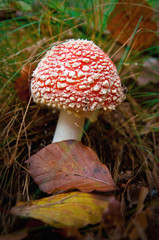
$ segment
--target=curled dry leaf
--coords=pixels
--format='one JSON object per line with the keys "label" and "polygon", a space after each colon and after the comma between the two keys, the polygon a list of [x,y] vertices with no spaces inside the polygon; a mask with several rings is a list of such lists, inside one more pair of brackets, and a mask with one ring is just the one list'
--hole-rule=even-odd
{"label": "curled dry leaf", "polygon": [[22,68],[20,77],[18,77],[15,81],[15,85],[14,87],[18,96],[19,96],[22,101],[28,101],[30,96],[29,89],[30,82],[31,76],[32,73],[35,68],[35,66],[34,66],[30,63],[29,63]]}
{"label": "curled dry leaf", "polygon": [[138,30],[133,40],[133,41],[132,45],[133,49],[139,50],[145,49],[152,44],[153,41],[155,36],[155,32],[157,29],[157,24],[153,21],[151,19],[153,12],[153,11],[150,5],[145,1],[144,2],[140,0],[126,0],[128,1],[123,0],[119,0],[118,3],[113,11],[110,15],[108,21],[107,29],[109,30],[113,38],[115,39],[122,44],[130,45],[129,44],[129,40],[133,35],[133,33],[135,29],[141,18],[142,17]]}
{"label": "curled dry leaf", "polygon": [[141,184],[137,182],[138,183],[134,182],[136,183],[128,184],[126,192],[127,202],[129,203],[129,207],[133,207],[133,205],[137,205],[139,200],[139,197],[141,189]]}
{"label": "curled dry leaf", "polygon": [[148,240],[155,239],[159,239],[159,211],[158,202],[154,203],[147,208],[143,211],[137,214],[136,217],[131,220],[128,225],[126,230],[125,235],[131,240],[145,239]]}
{"label": "curled dry leaf", "polygon": [[97,154],[90,148],[84,145],[80,142],[75,140],[69,140],[50,144],[38,152],[27,160],[26,162],[28,165],[29,172],[42,191],[49,193],[51,193],[56,190],[78,189],[84,192],[90,192],[94,190],[103,191],[111,191],[116,189],[116,187],[109,171],[107,167],[99,161]]}
{"label": "curled dry leaf", "polygon": [[74,192],[69,193],[64,193],[28,202],[23,202],[19,203],[11,209],[11,214],[21,216],[27,217],[31,217],[42,221],[52,226],[59,228],[71,227],[80,228],[85,226],[89,224],[97,224],[101,219],[102,214],[104,210],[108,205],[107,197],[103,196],[99,194],[88,193]]}

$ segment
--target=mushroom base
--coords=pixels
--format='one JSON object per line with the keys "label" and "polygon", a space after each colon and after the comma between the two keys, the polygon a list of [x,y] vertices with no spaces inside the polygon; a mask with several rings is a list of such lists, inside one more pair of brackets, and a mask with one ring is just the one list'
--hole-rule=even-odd
{"label": "mushroom base", "polygon": [[58,142],[66,140],[68,140],[72,139],[80,141],[82,136],[83,128],[85,120],[85,118],[84,116],[80,117],[75,116],[74,113],[69,113],[65,110],[61,110],[60,113],[57,125],[53,139],[52,143],[53,142]]}

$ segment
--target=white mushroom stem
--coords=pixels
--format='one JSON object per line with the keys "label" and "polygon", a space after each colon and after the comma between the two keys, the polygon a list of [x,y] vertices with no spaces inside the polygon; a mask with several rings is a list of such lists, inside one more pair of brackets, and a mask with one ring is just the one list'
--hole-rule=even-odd
{"label": "white mushroom stem", "polygon": [[85,118],[84,116],[80,117],[76,117],[73,113],[71,114],[69,113],[65,110],[61,110],[60,113],[58,121],[53,139],[52,143],[53,142],[59,142],[65,140],[69,140],[71,139],[78,140],[80,141],[82,136],[83,126],[84,126]]}

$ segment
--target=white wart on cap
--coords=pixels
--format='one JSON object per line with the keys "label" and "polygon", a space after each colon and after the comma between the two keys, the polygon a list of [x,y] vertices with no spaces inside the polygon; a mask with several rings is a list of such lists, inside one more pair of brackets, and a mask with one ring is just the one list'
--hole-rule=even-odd
{"label": "white wart on cap", "polygon": [[108,56],[97,46],[91,41],[77,39],[79,40],[69,40],[63,43],[53,47],[46,54],[42,60],[41,60],[33,74],[33,78],[31,84],[32,95],[35,102],[48,105],[49,106],[57,107],[60,109],[72,110],[77,112],[81,111],[88,112],[103,108],[105,110],[114,110],[125,98],[119,77],[115,66]]}

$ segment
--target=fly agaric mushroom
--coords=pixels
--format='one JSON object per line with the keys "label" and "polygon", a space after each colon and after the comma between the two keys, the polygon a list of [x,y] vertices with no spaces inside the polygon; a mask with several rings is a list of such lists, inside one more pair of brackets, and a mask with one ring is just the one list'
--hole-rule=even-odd
{"label": "fly agaric mushroom", "polygon": [[60,114],[53,140],[53,142],[57,142],[70,139],[81,140],[83,125],[84,125],[85,117],[91,116],[92,112],[99,109],[112,110],[122,102],[125,97],[119,76],[118,75],[116,67],[107,55],[97,46],[92,41],[84,40],[74,40],[72,39],[51,48],[40,62],[34,72],[31,84],[31,90],[34,101],[41,104],[45,104],[52,107],[56,107],[60,109]]}

